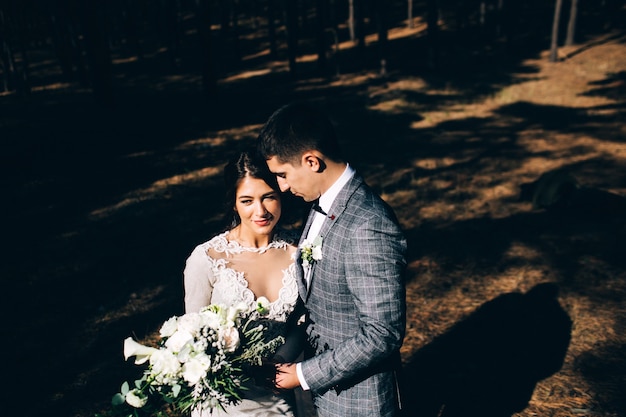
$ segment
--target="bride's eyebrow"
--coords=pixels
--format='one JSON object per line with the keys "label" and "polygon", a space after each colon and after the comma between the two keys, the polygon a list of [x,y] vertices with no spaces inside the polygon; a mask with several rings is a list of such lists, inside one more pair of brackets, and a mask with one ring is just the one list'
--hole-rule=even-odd
{"label": "bride's eyebrow", "polygon": [[[270,196],[274,196],[278,194],[278,192],[276,191],[271,191],[260,196],[263,198]],[[236,198],[241,199],[253,199],[254,197],[255,196],[241,195]]]}

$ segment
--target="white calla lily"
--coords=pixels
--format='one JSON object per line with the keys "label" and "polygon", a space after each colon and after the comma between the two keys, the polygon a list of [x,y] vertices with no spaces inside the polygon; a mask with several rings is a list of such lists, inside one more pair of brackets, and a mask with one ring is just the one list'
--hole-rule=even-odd
{"label": "white calla lily", "polygon": [[139,365],[144,363],[149,360],[151,355],[159,349],[146,346],[136,342],[130,337],[124,340],[124,356],[126,361],[130,356],[135,356],[135,364]]}

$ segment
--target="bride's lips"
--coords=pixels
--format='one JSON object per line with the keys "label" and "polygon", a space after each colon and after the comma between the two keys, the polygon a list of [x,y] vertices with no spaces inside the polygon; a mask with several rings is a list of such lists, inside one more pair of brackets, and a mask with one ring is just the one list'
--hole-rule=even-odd
{"label": "bride's lips", "polygon": [[272,221],[272,218],[268,218],[266,219],[258,220],[254,220],[254,223],[261,227],[270,225]]}

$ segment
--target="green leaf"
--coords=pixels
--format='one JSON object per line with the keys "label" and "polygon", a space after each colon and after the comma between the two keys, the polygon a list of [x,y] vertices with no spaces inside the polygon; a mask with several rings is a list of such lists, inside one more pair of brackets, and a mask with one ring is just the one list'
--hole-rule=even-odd
{"label": "green leaf", "polygon": [[121,394],[126,395],[130,390],[129,385],[127,381],[126,381],[122,384],[121,389]]}
{"label": "green leaf", "polygon": [[113,406],[117,406],[123,404],[125,401],[125,396],[119,393],[114,395],[111,402]]}

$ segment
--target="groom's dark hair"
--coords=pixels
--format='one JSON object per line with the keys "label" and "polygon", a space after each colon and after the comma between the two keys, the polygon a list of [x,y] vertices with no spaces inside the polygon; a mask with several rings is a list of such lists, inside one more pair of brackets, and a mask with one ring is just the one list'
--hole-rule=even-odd
{"label": "groom's dark hair", "polygon": [[275,156],[282,163],[299,163],[300,157],[304,152],[311,150],[317,150],[333,161],[343,161],[334,127],[328,116],[310,105],[303,103],[291,103],[280,108],[273,113],[263,127],[258,138],[258,151],[266,160]]}

